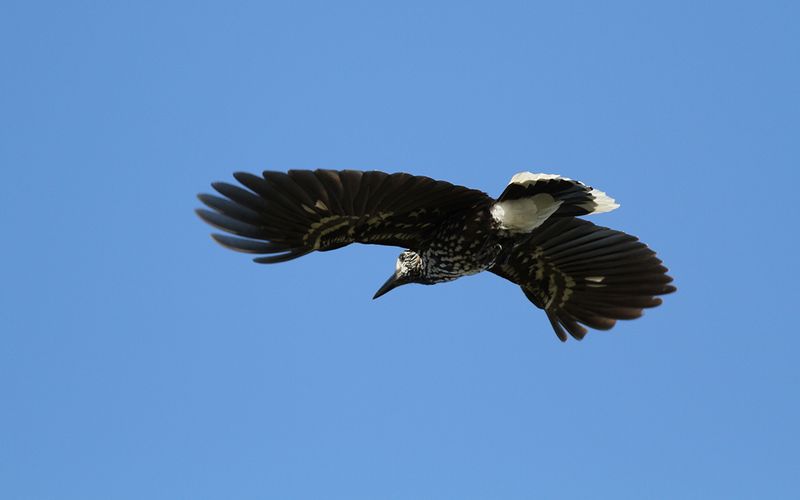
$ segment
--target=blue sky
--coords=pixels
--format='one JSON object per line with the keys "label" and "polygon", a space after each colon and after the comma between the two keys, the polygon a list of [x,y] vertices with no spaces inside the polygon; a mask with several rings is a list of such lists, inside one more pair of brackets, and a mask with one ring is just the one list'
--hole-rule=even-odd
{"label": "blue sky", "polygon": [[[800,97],[798,8],[795,2],[22,2],[5,0],[0,7],[0,205],[4,223],[0,267],[0,497],[11,499],[265,499],[796,498],[800,491],[798,371],[796,202]],[[274,266],[259,266],[212,243],[206,226],[194,216],[195,195],[235,171],[292,168],[380,169],[428,175],[498,194],[518,170],[559,173],[601,188],[621,202],[621,209],[592,220],[637,235],[660,253],[680,290],[643,318],[565,345],[557,341],[544,316],[512,285],[488,273],[433,287],[403,287],[373,303],[371,296],[393,269],[396,248],[355,246]]]}

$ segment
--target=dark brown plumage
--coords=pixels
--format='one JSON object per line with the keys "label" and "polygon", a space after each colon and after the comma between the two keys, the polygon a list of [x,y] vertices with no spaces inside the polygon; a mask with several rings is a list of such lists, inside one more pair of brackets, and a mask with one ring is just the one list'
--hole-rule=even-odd
{"label": "dark brown plumage", "polygon": [[353,243],[392,245],[408,249],[400,255],[394,274],[375,297],[405,283],[433,284],[488,270],[519,285],[528,299],[545,312],[560,340],[584,338],[588,327],[603,330],[611,329],[619,319],[631,319],[641,316],[643,309],[660,305],[659,296],[676,290],[656,254],[634,237],[575,217],[612,210],[619,206],[603,193],[576,181],[553,175],[518,173],[497,201],[482,192],[425,177],[399,173],[317,170],[291,170],[287,173],[266,171],[260,176],[244,173],[234,174],[243,187],[225,183],[211,184],[221,196],[202,194],[198,198],[212,210],[198,209],[201,219],[231,235],[213,234],[214,239],[229,249],[258,255],[256,263],[275,263],[290,260],[315,251],[328,251]]}

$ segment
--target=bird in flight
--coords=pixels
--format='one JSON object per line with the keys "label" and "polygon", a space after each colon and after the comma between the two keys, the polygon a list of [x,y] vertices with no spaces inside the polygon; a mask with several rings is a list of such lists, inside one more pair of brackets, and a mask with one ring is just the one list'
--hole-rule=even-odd
{"label": "bird in flight", "polygon": [[566,341],[568,334],[580,341],[590,329],[610,330],[618,320],[641,317],[643,309],[661,305],[659,296],[676,290],[667,271],[653,251],[635,237],[576,217],[611,211],[620,206],[603,192],[559,175],[524,172],[515,175],[497,200],[480,191],[421,176],[375,171],[291,170],[284,172],[266,171],[260,176],[247,173],[233,174],[241,186],[220,182],[211,185],[223,197],[200,193],[199,200],[212,210],[198,208],[197,213],[207,223],[234,236],[213,233],[215,241],[232,250],[260,255],[253,260],[258,263],[280,263],[317,251],[329,251],[354,243],[397,246],[405,249],[397,259],[394,272],[375,294],[374,299],[401,285],[412,283],[432,285],[487,270],[520,286],[526,297],[546,314],[559,340]]}

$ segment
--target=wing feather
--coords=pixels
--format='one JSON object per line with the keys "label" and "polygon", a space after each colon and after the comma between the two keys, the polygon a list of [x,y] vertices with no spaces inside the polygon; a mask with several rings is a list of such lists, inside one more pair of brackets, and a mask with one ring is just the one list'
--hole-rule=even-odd
{"label": "wing feather", "polygon": [[197,214],[209,224],[235,236],[214,235],[214,239],[222,245],[236,251],[264,255],[253,260],[260,263],[275,263],[293,259],[316,250],[327,251],[353,243],[391,245],[414,249],[429,237],[438,224],[460,211],[491,204],[493,200],[482,192],[421,176],[414,176],[404,173],[389,174],[377,171],[291,170],[286,172],[265,171],[262,176],[241,172],[233,174],[241,186],[221,182],[213,183],[212,187],[223,197],[206,194],[199,195],[200,201],[212,210],[200,209]]}
{"label": "wing feather", "polygon": [[582,339],[589,331],[582,325],[599,330],[607,330],[615,326],[617,320],[628,320],[640,317],[644,309],[659,306],[662,302],[658,296],[676,291],[668,272],[653,251],[635,237],[621,232],[598,226],[582,219],[563,218],[549,220],[501,256],[491,271],[519,285],[528,299],[538,307],[544,309],[556,335],[564,342],[568,334],[577,339]]}

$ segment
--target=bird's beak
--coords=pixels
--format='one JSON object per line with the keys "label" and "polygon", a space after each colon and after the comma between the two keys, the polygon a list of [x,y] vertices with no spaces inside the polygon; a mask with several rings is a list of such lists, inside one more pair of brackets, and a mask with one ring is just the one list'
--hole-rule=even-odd
{"label": "bird's beak", "polygon": [[393,274],[379,289],[374,295],[373,300],[378,298],[383,295],[395,288],[406,283],[397,278],[397,274]]}

